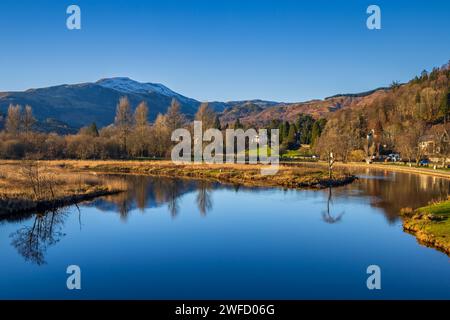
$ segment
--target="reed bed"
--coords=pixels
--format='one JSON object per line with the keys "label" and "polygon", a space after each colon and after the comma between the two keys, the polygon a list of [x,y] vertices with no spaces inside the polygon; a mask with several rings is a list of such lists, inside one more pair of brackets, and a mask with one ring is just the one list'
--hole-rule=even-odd
{"label": "reed bed", "polygon": [[126,190],[126,184],[120,179],[107,178],[88,172],[78,172],[70,171],[59,166],[52,165],[48,162],[38,161],[11,161],[0,163],[0,215],[11,214],[19,212],[26,212],[32,210],[43,210],[57,206],[75,203],[90,198],[120,192]]}

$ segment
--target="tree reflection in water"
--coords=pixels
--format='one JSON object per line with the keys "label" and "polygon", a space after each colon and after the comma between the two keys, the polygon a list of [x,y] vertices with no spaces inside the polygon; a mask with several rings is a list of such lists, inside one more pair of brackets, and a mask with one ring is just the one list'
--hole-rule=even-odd
{"label": "tree reflection in water", "polygon": [[67,213],[60,210],[56,210],[49,213],[43,214],[35,214],[32,225],[23,227],[10,235],[12,240],[11,244],[16,248],[20,255],[24,257],[26,261],[29,261],[38,265],[42,265],[46,263],[45,258],[45,254],[48,248],[49,247],[59,242],[65,235],[62,231]]}
{"label": "tree reflection in water", "polygon": [[[361,178],[353,183],[345,186],[328,190],[327,206],[321,218],[328,223],[335,223],[342,220],[342,214],[332,215],[332,198],[337,197],[343,199],[360,198],[365,196],[370,198],[372,206],[380,208],[390,224],[398,220],[400,209],[407,207],[415,208],[425,205],[431,200],[446,197],[449,191],[450,185],[449,180],[411,174],[403,174],[388,172],[376,172],[374,176],[372,171],[362,172],[356,172]],[[224,188],[240,192],[241,188],[245,190],[249,189],[238,185],[227,186],[209,182],[168,178],[131,175],[123,177],[128,186],[128,191],[120,194],[103,198],[103,204],[99,201],[94,203],[101,210],[103,205],[107,210],[111,210],[111,204],[115,206],[114,210],[119,212],[121,219],[126,221],[130,211],[137,208],[144,212],[148,208],[166,206],[171,216],[176,217],[180,211],[180,198],[186,194],[196,192],[196,205],[200,214],[204,216],[213,209],[212,194],[215,189]]]}
{"label": "tree reflection in water", "polygon": [[201,181],[198,186],[198,190],[196,199],[198,208],[202,216],[206,216],[207,212],[212,209],[212,194],[211,196],[212,188],[212,184],[209,182]]}
{"label": "tree reflection in water", "polygon": [[105,197],[100,201],[95,201],[95,206],[100,209],[103,207],[110,208],[106,203],[113,204],[120,215],[122,220],[126,221],[130,211],[137,208],[143,213],[148,208],[166,205],[171,216],[176,217],[180,210],[179,198],[185,194],[197,191],[196,203],[201,215],[206,215],[212,208],[211,194],[214,184],[210,182],[181,180],[179,179],[139,176],[124,176],[124,180],[127,185],[127,192],[115,195]]}
{"label": "tree reflection in water", "polygon": [[332,188],[330,187],[329,186],[328,191],[327,206],[325,211],[323,211],[322,216],[323,221],[330,224],[333,224],[338,222],[341,221],[342,217],[343,216],[345,212],[342,212],[336,216],[335,217],[331,214],[330,209],[330,204],[332,204]]}
{"label": "tree reflection in water", "polygon": [[[361,179],[351,184],[337,188],[329,188],[326,207],[322,212],[323,221],[330,224],[340,223],[345,212],[337,214],[332,212],[333,196],[351,201],[353,197],[362,199],[369,198],[371,205],[380,208],[390,223],[397,219],[401,208],[408,206],[414,208],[425,205],[431,200],[447,196],[450,188],[449,180],[417,175],[379,172],[375,175],[370,171],[359,173]],[[131,211],[138,209],[143,213],[148,208],[165,206],[172,217],[176,217],[180,210],[180,198],[187,194],[195,194],[195,203],[201,215],[206,216],[213,208],[212,194],[215,189],[224,188],[238,192],[242,189],[250,190],[237,185],[226,186],[211,182],[129,175],[123,177],[124,181],[128,186],[127,192],[100,198],[88,203],[83,206],[94,206],[99,210],[119,213],[121,220],[126,221]],[[61,240],[66,235],[62,232],[67,212],[55,211],[45,214],[27,215],[0,219],[16,223],[25,219],[31,219],[30,223],[10,235],[11,243],[26,260],[39,265],[45,264],[45,255],[48,248]],[[78,219],[81,227],[81,211],[78,211]],[[254,192],[261,189],[250,189]]]}
{"label": "tree reflection in water", "polygon": [[372,169],[356,170],[352,172],[361,178],[356,181],[346,186],[337,188],[333,190],[334,195],[343,198],[350,198],[354,197],[359,198],[363,196],[369,197],[372,206],[381,209],[388,222],[392,224],[398,220],[401,209],[408,207],[414,209],[426,205],[433,200],[445,199],[449,193],[450,187],[450,180],[437,177],[407,173],[394,172]]}

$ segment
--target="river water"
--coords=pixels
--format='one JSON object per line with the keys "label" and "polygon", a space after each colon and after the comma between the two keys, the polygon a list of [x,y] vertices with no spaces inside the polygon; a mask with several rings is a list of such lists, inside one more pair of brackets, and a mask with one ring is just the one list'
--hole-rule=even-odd
{"label": "river water", "polygon": [[[0,221],[0,298],[59,299],[285,299],[378,299],[401,298],[450,299],[450,270],[449,257],[439,251],[419,245],[414,236],[404,232],[398,214],[401,208],[424,206],[431,200],[445,197],[450,191],[450,180],[420,175],[369,170],[355,172],[360,177],[356,182],[342,187],[317,191],[309,190],[302,191],[225,186],[215,183],[134,176],[123,176],[129,186],[129,191],[45,214],[18,216]],[[368,290],[366,283],[368,265],[378,265],[381,271],[381,290]],[[67,290],[68,265],[78,265],[81,270],[81,290]]]}

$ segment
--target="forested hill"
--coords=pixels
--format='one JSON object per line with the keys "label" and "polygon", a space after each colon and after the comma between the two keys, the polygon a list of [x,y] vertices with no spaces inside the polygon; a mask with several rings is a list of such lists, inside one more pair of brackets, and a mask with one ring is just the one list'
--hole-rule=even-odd
{"label": "forested hill", "polygon": [[[394,150],[401,153],[404,158],[411,159],[421,159],[423,149],[418,147],[421,140],[428,136],[436,146],[440,146],[440,155],[448,154],[448,140],[450,116],[450,63],[439,68],[435,68],[430,72],[424,71],[406,84],[395,83],[387,90],[381,90],[351,103],[347,108],[343,108],[330,115],[317,147],[323,152],[332,149],[337,156],[346,160],[352,151],[358,150],[366,154],[378,154],[383,151]],[[372,136],[372,143],[368,143],[367,135]]]}

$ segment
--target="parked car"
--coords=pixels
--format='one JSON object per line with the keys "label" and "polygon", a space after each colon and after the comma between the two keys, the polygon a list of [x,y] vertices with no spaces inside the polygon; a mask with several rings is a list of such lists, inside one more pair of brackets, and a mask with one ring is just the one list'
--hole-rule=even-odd
{"label": "parked car", "polygon": [[430,163],[431,162],[427,159],[423,159],[419,161],[419,166],[428,166]]}
{"label": "parked car", "polygon": [[396,154],[392,153],[394,154],[389,154],[387,158],[386,157],[387,161],[393,162],[397,162],[401,160],[400,157],[400,155],[398,154]]}

